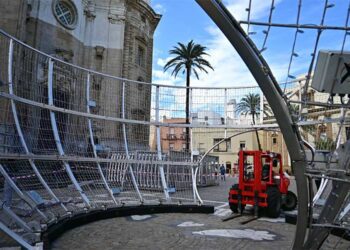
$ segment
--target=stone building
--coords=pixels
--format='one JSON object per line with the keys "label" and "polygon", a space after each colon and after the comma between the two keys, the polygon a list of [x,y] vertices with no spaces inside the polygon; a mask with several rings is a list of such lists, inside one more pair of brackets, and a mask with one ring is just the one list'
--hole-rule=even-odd
{"label": "stone building", "polygon": [[39,50],[58,57],[75,64],[109,74],[133,80],[141,79],[147,82],[151,81],[153,45],[153,35],[161,16],[155,13],[147,0],[42,0],[2,0],[0,4],[0,28]]}
{"label": "stone building", "polygon": [[[299,130],[302,138],[313,146],[316,151],[331,151],[335,149],[336,141],[340,127],[340,122],[333,122],[342,117],[342,112],[340,108],[330,107],[322,107],[314,105],[307,105],[301,111],[301,105],[293,103],[291,106],[291,113],[299,119],[300,115],[304,121],[313,121],[317,124],[301,125]],[[282,133],[278,132],[264,131],[262,133],[262,146],[264,150],[281,153],[285,168],[289,170],[291,165],[288,151]],[[300,101],[302,98],[303,89],[305,84],[305,80],[304,75],[296,79],[297,84],[287,92],[288,98],[293,101]],[[318,103],[327,103],[330,94],[315,91],[315,90],[309,87],[307,94],[308,101]],[[349,123],[350,117],[350,113],[345,113],[344,120],[344,125],[340,135],[340,143],[343,143],[350,138],[350,128]],[[273,114],[269,116],[263,116],[263,124],[275,124],[276,120]],[[338,98],[334,98],[334,104],[340,104],[341,102]],[[263,103],[268,103],[265,99]]]}
{"label": "stone building", "polygon": [[[181,151],[185,152],[186,150],[186,128],[180,127],[161,127],[160,130],[160,136],[162,153],[163,152],[177,151]],[[183,118],[165,118],[164,116],[163,121],[165,123],[185,124],[187,119]]]}
{"label": "stone building", "polygon": [[[136,81],[151,82],[152,71],[153,35],[161,17],[150,7],[150,0],[1,0],[0,5],[0,28],[37,49],[67,62],[108,74]],[[96,75],[91,77],[91,100],[96,104],[90,108],[92,113],[115,117],[121,117],[121,101],[122,85],[121,81]],[[126,82],[125,94],[126,119],[132,119],[149,121],[150,117],[151,93],[151,87],[146,84],[130,83]],[[85,105],[80,95],[86,92],[83,87],[86,80],[83,76],[76,75],[68,70],[54,76],[60,81],[59,86],[54,86],[56,95],[63,98],[61,102],[55,103],[56,106],[72,109]],[[111,140],[121,137],[120,126],[116,125],[109,126],[107,132],[105,124],[94,120],[96,143],[105,146],[120,147]],[[34,82],[47,82],[46,76],[47,68],[44,67],[36,72],[30,72],[31,76],[21,73],[18,80],[25,83],[34,80],[29,78],[35,77]],[[128,126],[129,141],[148,137],[149,129],[140,125]],[[29,88],[38,88],[38,86],[25,86],[32,97],[35,90]],[[65,122],[74,124],[80,121],[74,120],[65,120]],[[42,114],[35,114],[31,117],[41,118]],[[141,145],[138,141],[130,145]],[[24,93],[16,93],[25,97]],[[67,131],[67,135],[74,132]],[[39,96],[44,93],[35,93]]]}
{"label": "stone building", "polygon": [[[225,131],[221,129],[197,128],[192,129],[193,149],[196,153],[201,155],[205,154],[208,150],[212,149],[208,155],[212,156],[217,157],[219,164],[224,164],[226,168],[227,173],[232,173],[234,169],[237,169],[238,159],[238,154],[240,150],[257,150],[258,146],[256,137],[255,133],[245,133],[238,136],[233,137],[222,142],[220,144],[213,148],[212,147],[216,144],[221,141],[225,138]],[[226,133],[228,138],[229,137],[243,131],[240,131],[236,129],[227,129]]]}

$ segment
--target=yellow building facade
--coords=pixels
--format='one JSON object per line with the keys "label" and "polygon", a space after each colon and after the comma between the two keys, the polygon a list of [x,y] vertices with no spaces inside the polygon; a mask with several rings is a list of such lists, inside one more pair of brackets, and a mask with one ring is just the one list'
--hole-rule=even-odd
{"label": "yellow building facade", "polygon": [[[236,129],[227,129],[225,138],[225,133],[223,129],[194,128],[192,131],[192,139],[193,153],[202,155],[209,151],[208,155],[215,156],[219,158],[218,163],[225,165],[227,173],[233,173],[235,168],[237,168],[238,160],[238,153],[241,149],[248,150],[258,150],[258,145],[255,133],[250,132],[235,136],[221,143],[215,147],[212,147],[223,139],[242,132]],[[263,132],[259,132],[259,137],[261,138]]]}

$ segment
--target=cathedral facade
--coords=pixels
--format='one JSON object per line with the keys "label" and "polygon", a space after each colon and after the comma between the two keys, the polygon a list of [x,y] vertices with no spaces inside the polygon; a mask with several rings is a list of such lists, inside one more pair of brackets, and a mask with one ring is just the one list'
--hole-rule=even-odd
{"label": "cathedral facade", "polygon": [[[1,0],[0,5],[0,28],[11,35],[37,49],[66,62],[114,76],[140,82],[152,82],[153,35],[161,17],[151,8],[149,0]],[[96,74],[91,77],[91,100],[94,104],[91,108],[91,113],[105,116],[121,118],[122,100],[122,91],[124,91],[125,119],[150,121],[151,97],[151,87],[147,84],[127,83],[123,90],[121,81],[116,80]],[[86,93],[84,79],[71,73],[70,72],[55,73],[54,95],[62,99],[54,104],[60,108],[73,109],[80,106],[84,107],[86,101],[81,98],[82,93]],[[45,95],[47,83],[47,67],[31,72],[17,72],[16,82],[24,85],[18,88],[16,94],[22,97],[43,102],[39,97]],[[116,149],[120,148],[123,143],[121,139],[121,124],[111,124],[107,126],[105,121],[93,120],[95,144]],[[50,129],[41,123],[48,117],[41,111],[31,111],[30,117],[33,121],[28,121],[32,126],[23,123],[23,127],[34,127],[26,132],[35,138],[29,145],[33,150],[39,148],[40,141],[45,135],[36,135],[35,127],[39,127],[41,131]],[[130,145],[140,145],[144,149],[148,147],[137,138],[148,138],[149,128],[145,126],[131,125],[127,127]],[[69,143],[69,134],[77,134],[72,129],[81,123],[80,118],[62,115],[63,123],[72,125],[61,128],[62,141],[66,143],[68,149],[70,144],[77,144],[77,141]],[[80,138],[80,145],[88,140]],[[22,88],[27,91],[22,93]]]}

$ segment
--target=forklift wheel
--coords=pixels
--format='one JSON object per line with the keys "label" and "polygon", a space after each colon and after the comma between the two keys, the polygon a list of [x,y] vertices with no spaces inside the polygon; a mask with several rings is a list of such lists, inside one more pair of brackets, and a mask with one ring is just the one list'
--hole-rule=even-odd
{"label": "forklift wheel", "polygon": [[[229,206],[232,212],[237,213],[238,213],[238,204],[233,203],[229,203]],[[239,185],[238,184],[234,184],[231,188],[231,190],[237,190],[239,189]],[[245,205],[241,205],[241,209],[242,208],[240,212],[242,213],[245,207]],[[236,199],[238,198],[236,197],[232,197]]]}
{"label": "forklift wheel", "polygon": [[271,186],[267,188],[267,201],[268,205],[266,209],[266,213],[268,217],[274,218],[278,218],[280,214],[281,204],[281,195],[279,190],[277,186]]}
{"label": "forklift wheel", "polygon": [[282,205],[282,209],[286,211],[291,211],[295,209],[297,205],[297,198],[295,194],[293,192],[289,191],[288,190],[285,201],[286,202]]}
{"label": "forklift wheel", "polygon": [[232,212],[234,213],[238,213],[238,208],[237,204],[230,203],[229,206]]}

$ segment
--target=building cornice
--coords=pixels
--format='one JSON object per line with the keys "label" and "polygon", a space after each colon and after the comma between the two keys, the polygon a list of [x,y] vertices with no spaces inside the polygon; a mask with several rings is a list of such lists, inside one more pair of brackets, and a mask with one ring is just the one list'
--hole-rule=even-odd
{"label": "building cornice", "polygon": [[153,25],[157,26],[162,16],[161,14],[157,14],[149,4],[142,0],[126,0],[126,3],[130,6],[132,6],[141,11],[146,12],[149,17],[150,18]]}

